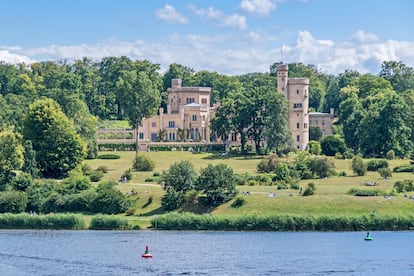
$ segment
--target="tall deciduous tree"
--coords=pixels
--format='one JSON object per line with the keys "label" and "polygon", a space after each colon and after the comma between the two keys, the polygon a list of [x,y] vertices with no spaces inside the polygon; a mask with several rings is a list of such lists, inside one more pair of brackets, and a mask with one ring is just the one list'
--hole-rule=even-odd
{"label": "tall deciduous tree", "polygon": [[24,130],[24,136],[25,140],[31,140],[33,144],[33,148],[36,152],[36,157],[40,172],[44,177],[59,178],[65,177],[69,171],[76,167],[84,159],[85,153],[85,145],[81,138],[76,132],[73,124],[62,111],[59,105],[51,99],[39,99],[29,106],[29,112],[25,119]]}
{"label": "tall deciduous tree", "polygon": [[161,102],[160,92],[156,88],[146,73],[133,71],[122,71],[121,75],[116,84],[117,88],[122,95],[120,101],[124,108],[125,113],[129,120],[136,130],[136,150],[139,151],[139,136],[138,129],[141,124],[143,119],[151,116],[155,114]]}
{"label": "tall deciduous tree", "polygon": [[414,89],[414,69],[406,65],[400,61],[399,62],[395,61],[384,61],[382,64],[382,68],[379,76],[389,81],[396,92],[400,94],[410,89]]}
{"label": "tall deciduous tree", "polygon": [[203,191],[206,195],[209,201],[213,205],[218,205],[232,198],[236,193],[236,180],[232,168],[225,164],[221,164],[213,165],[209,164],[206,168],[202,169],[198,178],[197,183],[197,190]]}
{"label": "tall deciduous tree", "polygon": [[7,184],[11,179],[11,172],[14,170],[20,169],[23,164],[23,155],[22,136],[14,131],[12,128],[9,128],[4,130],[0,131],[0,173],[6,183],[2,184]]}
{"label": "tall deciduous tree", "polygon": [[186,193],[188,190],[194,189],[196,180],[196,174],[193,166],[190,161],[180,161],[182,162],[177,162],[171,165],[168,171],[164,172],[161,177],[162,182],[164,190],[172,189],[178,192]]}

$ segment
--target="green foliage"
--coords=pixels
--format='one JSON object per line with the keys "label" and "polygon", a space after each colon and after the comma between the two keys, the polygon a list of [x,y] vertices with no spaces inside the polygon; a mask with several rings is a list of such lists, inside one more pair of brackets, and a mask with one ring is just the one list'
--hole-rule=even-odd
{"label": "green foliage", "polygon": [[28,198],[28,203],[27,210],[36,212],[40,212],[41,207],[43,202],[48,196],[54,192],[62,191],[62,187],[56,181],[52,180],[45,180],[47,181],[33,183],[26,191]]}
{"label": "green foliage", "polygon": [[39,170],[37,166],[36,156],[36,152],[34,151],[32,143],[29,139],[24,142],[24,161],[22,169],[23,172],[29,173],[32,177],[36,178],[39,174]]}
{"label": "green foliage", "polygon": [[53,192],[41,202],[40,208],[40,212],[45,214],[50,213],[55,213],[64,211],[64,203],[65,205],[64,199],[62,195],[55,192]]}
{"label": "green foliage", "polygon": [[391,177],[392,175],[391,169],[387,168],[380,168],[378,171],[380,175],[383,179],[387,179]]}
{"label": "green foliage", "polygon": [[62,181],[62,186],[61,186],[63,190],[62,193],[65,194],[72,194],[79,193],[85,190],[88,190],[92,188],[90,181],[90,180],[87,176],[79,175],[72,175]]}
{"label": "green foliage", "polygon": [[257,171],[260,173],[269,173],[274,172],[276,168],[280,161],[279,160],[277,155],[275,154],[273,154],[268,157],[260,161],[260,162],[257,166]]}
{"label": "green foliage", "polygon": [[32,175],[28,173],[22,172],[16,176],[11,180],[10,185],[14,190],[21,191],[26,191],[26,189],[32,185],[33,180]]}
{"label": "green foliage", "polygon": [[60,214],[38,215],[31,215],[26,213],[13,215],[11,214],[0,214],[0,228],[5,229],[54,229],[58,230],[59,229],[76,230],[85,229],[85,223],[81,216],[77,215],[69,214]]}
{"label": "green foliage", "polygon": [[317,126],[310,126],[309,129],[309,140],[312,141],[320,141],[322,137],[322,133],[321,129]]}
{"label": "green foliage", "polygon": [[337,152],[341,153],[341,154],[345,152],[346,148],[344,141],[340,138],[336,136],[332,135],[328,135],[328,136],[323,137],[320,143],[321,144],[322,152],[325,155],[330,156],[334,156]]}
{"label": "green foliage", "polygon": [[17,213],[24,212],[26,209],[28,201],[27,195],[25,193],[18,191],[8,191],[4,192],[0,192],[0,213]]}
{"label": "green foliage", "polygon": [[210,230],[233,231],[333,231],[361,231],[369,229],[382,230],[411,230],[414,226],[414,220],[413,216],[388,215],[384,216],[378,215],[374,217],[355,215],[357,216],[334,215],[313,216],[308,214],[302,215],[288,215],[284,214],[272,215],[259,215],[253,214],[249,215],[229,216],[216,216],[208,214],[198,215],[190,213],[179,213],[173,212],[168,214],[157,217],[150,222],[154,228],[157,223],[157,229],[170,230]]}
{"label": "green foliage", "polygon": [[81,138],[76,132],[73,124],[62,111],[57,103],[50,99],[44,99],[36,101],[30,105],[28,114],[25,119],[24,130],[24,136],[25,140],[32,140],[33,148],[36,152],[36,159],[41,173],[44,177],[53,178],[61,178],[66,176],[69,171],[75,168],[81,163],[85,156],[86,150],[84,143]]}
{"label": "green foliage", "polygon": [[412,180],[410,180],[406,179],[408,180],[399,181],[395,182],[394,186],[392,187],[399,193],[406,192],[410,192],[414,191],[414,181]]}
{"label": "green foliage", "polygon": [[176,209],[180,207],[184,203],[185,199],[184,193],[181,191],[177,191],[173,189],[168,189],[170,190],[167,190],[163,197],[161,199],[161,205],[165,211],[171,211]]}
{"label": "green foliage", "polygon": [[334,167],[334,165],[333,161],[327,158],[313,158],[310,163],[309,166],[310,171],[316,175],[320,178],[323,178],[328,177],[328,176],[330,172]]}
{"label": "green foliage", "polygon": [[322,151],[322,149],[320,143],[318,141],[314,141],[313,140],[309,141],[308,145],[309,149],[309,153],[315,155],[320,155]]}
{"label": "green foliage", "polygon": [[395,151],[393,150],[389,150],[386,154],[386,159],[389,160],[394,160],[396,156],[395,153]]}
{"label": "green foliage", "polygon": [[361,156],[357,155],[358,156],[354,156],[354,157],[352,160],[352,164],[351,166],[353,173],[359,175],[357,176],[362,176],[366,174],[367,169],[367,165],[364,162]]}
{"label": "green foliage", "polygon": [[238,208],[244,205],[246,202],[245,198],[241,196],[237,196],[234,200],[230,206],[234,208]]}
{"label": "green foliage", "polygon": [[275,174],[272,180],[275,181],[279,181],[288,182],[290,179],[290,173],[289,168],[287,163],[279,163],[276,168],[275,170]]}
{"label": "green foliage", "polygon": [[370,171],[377,171],[382,168],[388,168],[389,164],[387,160],[385,159],[373,159],[369,161],[367,165],[367,170]]}
{"label": "green foliage", "polygon": [[401,166],[397,166],[393,168],[393,172],[397,173],[408,172],[414,172],[414,165],[399,165]]}
{"label": "green foliage", "polygon": [[88,190],[85,190],[78,193],[70,194],[66,196],[65,195],[64,207],[64,211],[67,212],[92,212],[92,205],[94,202],[97,195],[96,191],[92,189]]}
{"label": "green foliage", "polygon": [[127,220],[117,217],[112,216],[96,215],[98,216],[93,216],[91,220],[90,226],[89,228],[93,230],[124,230],[129,229],[128,222]]}
{"label": "green foliage", "polygon": [[155,167],[155,162],[146,155],[142,154],[136,154],[135,158],[133,162],[132,168],[136,171],[152,171]]}
{"label": "green foliage", "polygon": [[102,155],[98,155],[97,158],[100,159],[119,159],[120,157],[120,155],[114,154],[100,154]]}
{"label": "green foliage", "polygon": [[9,174],[13,170],[17,170],[21,168],[23,164],[24,160],[23,151],[22,140],[22,136],[18,133],[17,133],[11,128],[3,130],[0,130],[0,173],[5,175]]}
{"label": "green foliage", "polygon": [[[97,146],[99,151],[134,151],[136,148],[136,144],[132,143],[103,143],[98,145]],[[99,159],[99,156],[98,157]]]}
{"label": "green foliage", "polygon": [[384,192],[378,189],[374,189],[370,190],[363,189],[351,188],[348,192],[348,194],[365,197],[368,196],[377,196],[384,195]]}
{"label": "green foliage", "polygon": [[196,189],[202,191],[206,196],[209,203],[215,206],[227,201],[234,197],[236,193],[236,180],[232,168],[225,164],[221,164],[213,165],[209,164],[206,168],[200,170],[200,174],[197,181],[197,185]]}
{"label": "green foliage", "polygon": [[308,185],[306,189],[304,190],[303,195],[303,196],[307,196],[314,195],[315,189],[316,191],[316,186],[315,184],[311,182],[312,183],[308,183]]}
{"label": "green foliage", "polygon": [[97,194],[94,200],[91,204],[91,208],[93,212],[99,213],[110,214],[116,214],[124,212],[129,208],[131,203],[129,201],[120,191],[113,187],[117,184],[113,182],[105,182],[98,185]]}
{"label": "green foliage", "polygon": [[161,178],[161,182],[163,186],[164,190],[168,190],[172,189],[176,191],[182,191],[184,194],[195,187],[196,178],[196,174],[193,166],[190,161],[182,161],[173,163],[167,171],[162,173]]}
{"label": "green foliage", "polygon": [[98,182],[102,179],[104,174],[103,171],[99,170],[95,170],[94,172],[93,170],[89,176],[91,181],[94,182]]}

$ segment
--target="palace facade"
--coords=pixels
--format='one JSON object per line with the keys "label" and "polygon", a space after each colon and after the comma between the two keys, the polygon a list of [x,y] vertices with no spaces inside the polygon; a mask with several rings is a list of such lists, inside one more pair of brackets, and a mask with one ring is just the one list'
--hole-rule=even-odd
{"label": "palace facade", "polygon": [[[191,143],[223,143],[223,141],[217,140],[212,137],[210,129],[210,121],[215,115],[218,105],[217,103],[210,106],[210,101],[211,87],[183,87],[181,79],[171,79],[171,87],[167,89],[168,97],[168,101],[166,113],[163,108],[159,108],[159,114],[143,120],[142,126],[139,127],[138,132],[131,130],[123,130],[100,129],[97,133],[97,138],[98,144],[123,142],[122,143],[135,141],[136,133],[139,135],[139,146],[140,150],[147,150],[151,144],[160,144],[179,145]],[[332,114],[324,113],[309,112],[309,78],[288,78],[288,65],[283,64],[278,66],[277,71],[277,91],[284,95],[289,105],[288,118],[288,124],[291,132],[295,147],[300,150],[306,150],[309,140],[309,127],[313,125],[320,127],[324,135],[332,133]],[[238,136],[230,134],[226,145],[238,143]]]}

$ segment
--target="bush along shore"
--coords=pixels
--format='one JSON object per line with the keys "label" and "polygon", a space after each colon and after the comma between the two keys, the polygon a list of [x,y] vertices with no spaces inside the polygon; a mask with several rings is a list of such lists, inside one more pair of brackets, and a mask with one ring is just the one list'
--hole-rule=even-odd
{"label": "bush along shore", "polygon": [[[99,215],[93,216],[89,228],[85,222],[84,216],[75,214],[59,214],[33,215],[24,213],[18,214],[5,213],[0,215],[0,229],[43,229],[66,230],[83,230],[87,229],[100,230],[123,230],[130,229],[127,220],[109,215]],[[135,225],[134,229],[139,229],[139,227]]]}
{"label": "bush along shore", "polygon": [[153,229],[166,230],[211,230],[234,231],[364,231],[368,230],[389,231],[414,230],[414,216],[385,215],[353,216],[327,215],[316,216],[302,215],[254,215],[232,216],[213,216],[208,214],[198,215],[190,213],[171,213],[154,218],[151,222]]}

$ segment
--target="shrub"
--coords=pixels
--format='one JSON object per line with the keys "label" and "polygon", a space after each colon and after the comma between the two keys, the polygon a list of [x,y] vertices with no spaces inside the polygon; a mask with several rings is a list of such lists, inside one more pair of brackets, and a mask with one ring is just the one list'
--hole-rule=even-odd
{"label": "shrub", "polygon": [[389,160],[394,160],[395,158],[395,151],[393,150],[389,150],[386,154],[386,159]]}
{"label": "shrub", "polygon": [[97,194],[95,190],[91,189],[92,190],[86,190],[79,192],[81,193],[73,194],[69,195],[65,197],[64,206],[64,211],[67,212],[88,212],[92,211],[91,203],[95,200]]}
{"label": "shrub", "polygon": [[159,172],[154,172],[153,175],[153,177],[157,177],[161,176],[161,173]]}
{"label": "shrub", "polygon": [[332,135],[328,135],[328,136],[323,137],[320,143],[321,144],[322,152],[325,155],[330,156],[334,156],[337,152],[341,153],[341,154],[345,152],[346,148],[345,142],[340,138],[336,136]]}
{"label": "shrub", "polygon": [[362,158],[358,155],[356,156],[354,156],[353,160],[352,158],[352,163],[351,168],[352,166],[352,171],[359,176],[362,176],[366,174],[367,168],[367,167]]}
{"label": "shrub", "polygon": [[98,157],[96,158],[101,159],[119,159],[120,157],[119,155],[113,154],[101,154],[103,155],[98,155]]}
{"label": "shrub", "polygon": [[143,181],[148,182],[154,182],[158,183],[160,181],[160,177],[156,177],[150,176],[152,177],[148,177]]}
{"label": "shrub", "polygon": [[368,190],[352,188],[348,191],[348,195],[349,194],[357,196],[378,196],[383,194],[383,192],[382,191],[377,189]]}
{"label": "shrub", "polygon": [[414,172],[414,165],[401,165],[393,168],[393,172],[397,173],[406,172]]}
{"label": "shrub", "polygon": [[136,210],[135,208],[130,208],[126,210],[125,213],[126,216],[130,216],[135,215],[133,214],[137,211]]}
{"label": "shrub", "polygon": [[63,196],[55,192],[53,192],[43,201],[40,207],[40,212],[47,214],[48,213],[53,213],[60,212],[64,211],[64,202]]}
{"label": "shrub", "polygon": [[257,166],[257,171],[260,173],[268,173],[273,172],[279,163],[280,162],[277,155],[275,154],[274,154],[270,156],[269,157],[262,160],[260,162]]}
{"label": "shrub", "polygon": [[299,190],[300,188],[300,184],[297,182],[293,182],[295,183],[291,183],[290,186],[291,189]]}
{"label": "shrub", "polygon": [[308,145],[309,147],[309,153],[315,155],[320,155],[322,151],[320,143],[317,141],[310,140]]}
{"label": "shrub", "polygon": [[308,196],[313,195],[315,190],[316,190],[316,185],[312,182],[310,183],[308,183],[308,187],[304,190],[303,195],[304,196]]}
{"label": "shrub", "polygon": [[91,221],[90,228],[90,229],[95,230],[122,230],[129,229],[127,220],[111,216],[106,216],[100,215],[98,216],[94,216]]}
{"label": "shrub", "polygon": [[95,170],[98,171],[102,171],[103,173],[107,173],[108,171],[108,167],[106,166],[100,166]]}
{"label": "shrub", "polygon": [[153,170],[155,166],[155,162],[148,157],[148,156],[141,154],[137,154],[133,162],[133,169],[137,171],[151,171]]}
{"label": "shrub", "polygon": [[367,165],[367,170],[370,171],[377,171],[382,168],[388,168],[389,165],[387,160],[385,159],[372,159],[374,160],[370,160]]}
{"label": "shrub", "polygon": [[388,168],[380,168],[378,171],[380,175],[383,179],[387,179],[392,176],[391,170]]}
{"label": "shrub", "polygon": [[288,182],[290,179],[290,171],[288,165],[285,163],[279,163],[276,168],[274,177],[271,179],[274,181],[281,181]]}
{"label": "shrub", "polygon": [[10,183],[12,187],[16,190],[21,191],[26,191],[27,188],[30,187],[33,181],[33,177],[28,173],[23,172],[21,173],[12,179],[11,183]]}
{"label": "shrub", "polygon": [[104,175],[103,171],[99,170],[95,170],[97,171],[94,171],[89,175],[91,182],[99,182],[103,177],[103,173]]}
{"label": "shrub", "polygon": [[81,168],[83,175],[88,176],[92,173],[92,169],[88,164],[84,163],[83,163],[81,167]]}
{"label": "shrub", "polygon": [[26,194],[24,192],[16,191],[8,191],[4,192],[0,192],[0,213],[17,213],[24,212],[26,209],[28,203],[28,199]]}
{"label": "shrub", "polygon": [[401,181],[397,181],[394,185],[394,189],[399,193],[404,192],[409,192],[414,191],[414,184],[413,180],[405,180]]}
{"label": "shrub", "polygon": [[161,204],[164,210],[165,209],[167,211],[171,211],[176,209],[180,207],[184,202],[184,196],[183,192],[179,191],[176,191],[172,189],[169,189],[161,199]]}
{"label": "shrub", "polygon": [[231,207],[236,208],[238,208],[244,205],[246,201],[244,198],[245,197],[239,196],[238,197],[237,196],[231,205]]}
{"label": "shrub", "polygon": [[94,200],[91,204],[91,208],[94,212],[98,213],[98,212],[106,214],[116,214],[121,213],[127,210],[130,206],[130,202],[125,196],[125,195],[118,190],[114,188],[115,184],[111,182],[106,182],[100,184],[97,189],[97,194]]}

